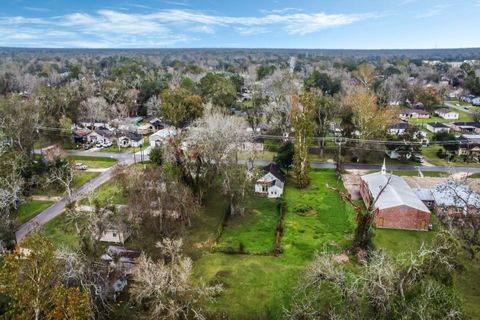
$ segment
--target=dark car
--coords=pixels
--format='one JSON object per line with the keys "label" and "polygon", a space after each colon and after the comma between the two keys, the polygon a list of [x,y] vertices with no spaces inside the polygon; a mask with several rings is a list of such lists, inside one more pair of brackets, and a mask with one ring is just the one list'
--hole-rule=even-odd
{"label": "dark car", "polygon": [[83,150],[88,150],[92,148],[93,146],[90,144],[85,144],[83,148],[85,149]]}

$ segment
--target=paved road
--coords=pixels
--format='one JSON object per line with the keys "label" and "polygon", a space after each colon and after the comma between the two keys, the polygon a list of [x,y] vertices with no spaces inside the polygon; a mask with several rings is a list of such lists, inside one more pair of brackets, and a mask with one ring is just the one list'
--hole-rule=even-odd
{"label": "paved road", "polygon": [[[16,241],[18,242],[22,239],[29,233],[35,230],[40,226],[44,225],[58,216],[63,212],[68,201],[66,197],[65,197],[60,200],[27,222],[21,225],[15,233]],[[97,188],[109,180],[112,176],[114,166],[108,169],[73,192],[72,196],[73,200],[79,200],[85,197]],[[128,165],[133,164],[133,154],[130,158],[120,161]]]}
{"label": "paved road", "polygon": [[456,104],[449,102],[445,102],[445,105],[451,108],[456,109],[463,112],[471,114],[472,113],[473,113],[470,108],[472,107],[468,107],[466,110],[464,106],[457,106]]}
{"label": "paved road", "polygon": [[[30,232],[34,230],[38,227],[47,223],[59,215],[64,211],[68,199],[64,198],[51,206],[29,221],[19,227],[16,233],[17,243]],[[117,159],[120,163],[124,163],[130,165],[140,160],[141,153],[132,154],[124,153],[90,152],[76,151],[68,151],[69,155],[100,157],[107,157]],[[84,197],[107,181],[112,177],[113,167],[107,170],[81,187],[73,193],[74,200],[78,200]],[[434,166],[420,166],[421,170],[424,171],[434,171],[450,173],[462,172],[471,173],[480,173],[480,168],[472,167],[456,167]],[[381,165],[367,164],[345,164],[344,169],[369,170],[380,170]],[[397,170],[408,171],[417,171],[419,166],[409,165],[388,165],[388,170],[399,171]],[[335,163],[311,163],[312,168],[327,169],[335,169]],[[271,161],[263,160],[257,160],[253,163],[257,166],[267,165]],[[144,160],[148,160],[149,148],[143,152]],[[239,163],[246,163],[246,160],[240,160]]]}

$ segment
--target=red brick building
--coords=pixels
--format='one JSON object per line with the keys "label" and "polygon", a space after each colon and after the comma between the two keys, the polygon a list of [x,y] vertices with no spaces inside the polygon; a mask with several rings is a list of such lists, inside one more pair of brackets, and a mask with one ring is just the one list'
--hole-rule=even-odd
{"label": "red brick building", "polygon": [[374,206],[376,210],[374,222],[377,228],[382,228],[413,230],[428,230],[428,226],[430,221],[430,211],[405,181],[401,177],[386,173],[385,164],[381,172],[366,175],[361,177],[360,193],[367,208],[371,202],[376,200]]}

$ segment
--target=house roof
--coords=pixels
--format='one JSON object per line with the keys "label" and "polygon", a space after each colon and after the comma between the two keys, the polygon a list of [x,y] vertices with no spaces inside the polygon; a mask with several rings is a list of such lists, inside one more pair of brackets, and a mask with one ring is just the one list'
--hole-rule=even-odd
{"label": "house roof", "polygon": [[438,108],[440,109],[436,109],[435,112],[439,114],[453,113],[457,113],[450,110],[447,108]]}
{"label": "house roof", "polygon": [[[429,210],[405,181],[403,178],[392,174],[378,172],[360,177],[367,184],[373,199],[377,199],[375,207],[381,210],[384,209],[397,207],[402,205],[414,208],[420,211],[429,213]],[[381,190],[385,187],[384,191],[380,194]]]}
{"label": "house roof", "polygon": [[409,124],[405,122],[401,122],[396,124],[395,124],[391,126],[390,125],[390,129],[407,129],[409,126]]}
{"label": "house roof", "polygon": [[459,127],[469,127],[478,128],[480,127],[480,123],[476,122],[456,122],[452,124]]}
{"label": "house roof", "polygon": [[90,129],[86,128],[80,128],[82,129],[78,129],[74,131],[73,132],[74,136],[79,137],[83,137],[91,133],[92,131]]}
{"label": "house roof", "polygon": [[463,185],[459,185],[451,182],[447,182],[436,187],[432,192],[435,202],[437,206],[454,207],[465,208],[467,204],[476,208],[480,208],[480,195],[474,192],[467,186]]}
{"label": "house roof", "polygon": [[434,201],[433,194],[431,190],[431,189],[413,188],[413,191],[421,201]]}
{"label": "house roof", "polygon": [[264,167],[263,169],[265,173],[270,173],[283,183],[285,182],[285,177],[279,166],[276,163],[272,162],[271,163]]}
{"label": "house roof", "polygon": [[94,132],[104,137],[113,137],[115,136],[115,132],[111,130],[105,129],[95,129]]}
{"label": "house roof", "polygon": [[427,123],[427,125],[432,127],[435,128],[447,128],[449,127],[445,125],[445,124],[437,122],[433,122],[431,123]]}
{"label": "house roof", "polygon": [[122,132],[120,138],[125,137],[131,140],[135,141],[139,141],[143,139],[143,138],[140,134],[133,132]]}
{"label": "house roof", "polygon": [[413,113],[424,115],[428,115],[428,112],[424,111],[426,110],[418,109],[414,109],[404,108],[400,110],[400,114],[415,114]]}

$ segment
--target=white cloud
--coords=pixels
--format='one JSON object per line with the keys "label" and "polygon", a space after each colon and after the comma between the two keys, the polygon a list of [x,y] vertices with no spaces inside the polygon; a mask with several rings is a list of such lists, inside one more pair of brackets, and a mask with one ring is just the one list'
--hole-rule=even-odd
{"label": "white cloud", "polygon": [[444,9],[454,6],[453,4],[437,4],[430,9],[425,12],[421,13],[416,15],[416,18],[419,19],[428,18],[440,15],[446,10]]}
{"label": "white cloud", "polygon": [[[109,9],[100,10],[94,13],[77,12],[61,16],[46,18],[30,18],[18,16],[12,17],[0,17],[0,45],[11,45],[12,35],[16,35],[16,44],[29,46],[33,43],[45,43],[54,46],[63,42],[67,45],[82,46],[98,43],[98,47],[152,47],[166,46],[196,40],[187,33],[198,33],[213,34],[216,30],[221,28],[230,30],[243,35],[253,35],[274,32],[283,32],[293,35],[303,35],[316,32],[326,28],[342,26],[365,20],[379,17],[372,14],[336,14],[293,12],[295,8],[285,8],[260,16],[227,16],[207,14],[200,11],[172,9],[146,13],[131,13]],[[58,30],[65,30],[65,34],[57,34]]]}

